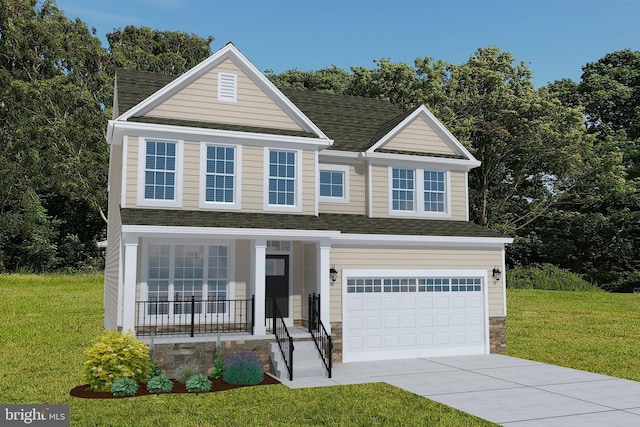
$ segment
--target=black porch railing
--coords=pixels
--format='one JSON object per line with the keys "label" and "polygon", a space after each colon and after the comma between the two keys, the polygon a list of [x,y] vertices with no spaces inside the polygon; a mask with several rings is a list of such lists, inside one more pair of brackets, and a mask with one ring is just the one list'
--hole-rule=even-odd
{"label": "black porch railing", "polygon": [[293,381],[293,354],[294,348],[293,339],[290,334],[282,316],[282,315],[280,310],[274,299],[272,304],[272,327],[286,367],[289,375],[289,380]]}
{"label": "black porch railing", "polygon": [[192,336],[202,334],[231,333],[253,333],[254,319],[254,308],[255,302],[254,297],[246,300],[202,300],[197,297],[191,297],[185,300],[163,301],[136,301],[136,335],[141,336],[181,335]]}
{"label": "black porch railing", "polygon": [[332,377],[332,356],[333,344],[331,335],[328,334],[320,318],[320,296],[314,293],[309,295],[309,322],[308,320],[309,331],[315,343],[328,375],[328,379]]}

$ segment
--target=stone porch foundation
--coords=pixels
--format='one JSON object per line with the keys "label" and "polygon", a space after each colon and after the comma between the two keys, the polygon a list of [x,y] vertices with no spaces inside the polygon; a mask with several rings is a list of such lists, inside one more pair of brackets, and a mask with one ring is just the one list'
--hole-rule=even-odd
{"label": "stone porch foundation", "polygon": [[505,354],[506,352],[506,317],[490,317],[489,322],[490,353]]}

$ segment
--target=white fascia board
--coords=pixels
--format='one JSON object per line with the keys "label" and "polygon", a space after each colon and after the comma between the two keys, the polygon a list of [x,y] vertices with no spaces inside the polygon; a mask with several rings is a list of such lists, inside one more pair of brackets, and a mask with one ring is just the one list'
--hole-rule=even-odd
{"label": "white fascia board", "polygon": [[153,94],[118,117],[117,120],[126,120],[135,116],[141,116],[178,90],[195,80],[227,59],[232,59],[240,69],[244,71],[253,81],[272,97],[276,104],[290,113],[294,121],[304,129],[318,135],[321,139],[330,140],[324,133],[268,80],[233,44],[229,43],[206,59]]}
{"label": "white fascia board", "polygon": [[439,120],[423,105],[422,105],[389,132],[376,143],[367,150],[367,153],[371,153],[385,145],[388,141],[394,137],[402,130],[417,118],[422,117],[439,135],[450,148],[459,154],[471,161],[477,161],[475,158]]}
{"label": "white fascia board", "polygon": [[128,234],[149,237],[170,237],[174,238],[187,236],[208,237],[218,237],[251,239],[259,237],[284,240],[288,239],[317,241],[324,239],[333,239],[339,235],[340,231],[310,230],[273,229],[233,228],[211,227],[164,226],[130,225],[122,225],[122,234]]}
{"label": "white fascia board", "polygon": [[324,150],[319,153],[321,157],[334,158],[354,159],[358,159],[363,158],[363,153],[347,151],[333,150]]}
{"label": "white fascia board", "polygon": [[442,165],[454,170],[459,170],[466,171],[480,166],[482,162],[475,160],[459,159],[440,157],[397,154],[373,152],[368,152],[364,155],[369,159],[370,163],[378,165],[388,165],[389,161],[400,162],[406,162],[415,165],[424,165],[425,163]]}
{"label": "white fascia board", "polygon": [[318,149],[329,147],[333,142],[333,140],[272,134],[255,133],[181,126],[136,122],[118,121],[109,121],[109,127],[111,131],[111,144],[120,144],[123,135],[180,139],[191,139],[199,141],[214,140],[218,142],[227,142],[233,144],[241,142],[261,142],[265,144],[283,144],[299,148],[300,145],[316,147]]}
{"label": "white fascia board", "polygon": [[341,244],[369,246],[374,245],[397,246],[405,246],[464,247],[503,248],[504,244],[509,244],[513,242],[512,238],[471,237],[461,236],[420,236],[398,235],[360,234],[342,234],[332,239],[332,246],[338,246]]}

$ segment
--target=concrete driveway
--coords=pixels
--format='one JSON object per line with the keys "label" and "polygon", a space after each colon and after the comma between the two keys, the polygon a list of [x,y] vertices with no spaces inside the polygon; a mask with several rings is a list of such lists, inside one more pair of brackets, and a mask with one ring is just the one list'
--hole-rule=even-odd
{"label": "concrete driveway", "polygon": [[347,363],[334,365],[333,378],[298,378],[291,382],[281,379],[282,383],[292,388],[299,388],[375,382],[385,382],[419,395],[505,426],[519,426],[640,426],[640,382],[627,380],[505,356],[491,355],[447,357],[393,361]]}

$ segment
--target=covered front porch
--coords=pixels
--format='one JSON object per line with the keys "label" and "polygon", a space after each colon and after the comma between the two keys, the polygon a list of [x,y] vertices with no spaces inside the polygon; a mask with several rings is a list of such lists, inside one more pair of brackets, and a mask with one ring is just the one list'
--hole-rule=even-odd
{"label": "covered front porch", "polygon": [[121,277],[118,293],[119,301],[118,323],[123,330],[132,330],[140,337],[174,338],[183,341],[199,337],[211,339],[218,335],[242,335],[257,338],[272,335],[274,319],[278,313],[284,324],[290,326],[307,324],[309,318],[308,295],[317,294],[326,296],[319,308],[319,317],[330,333],[330,260],[331,238],[336,232],[311,230],[289,230],[280,233],[273,230],[135,226],[123,226]]}

